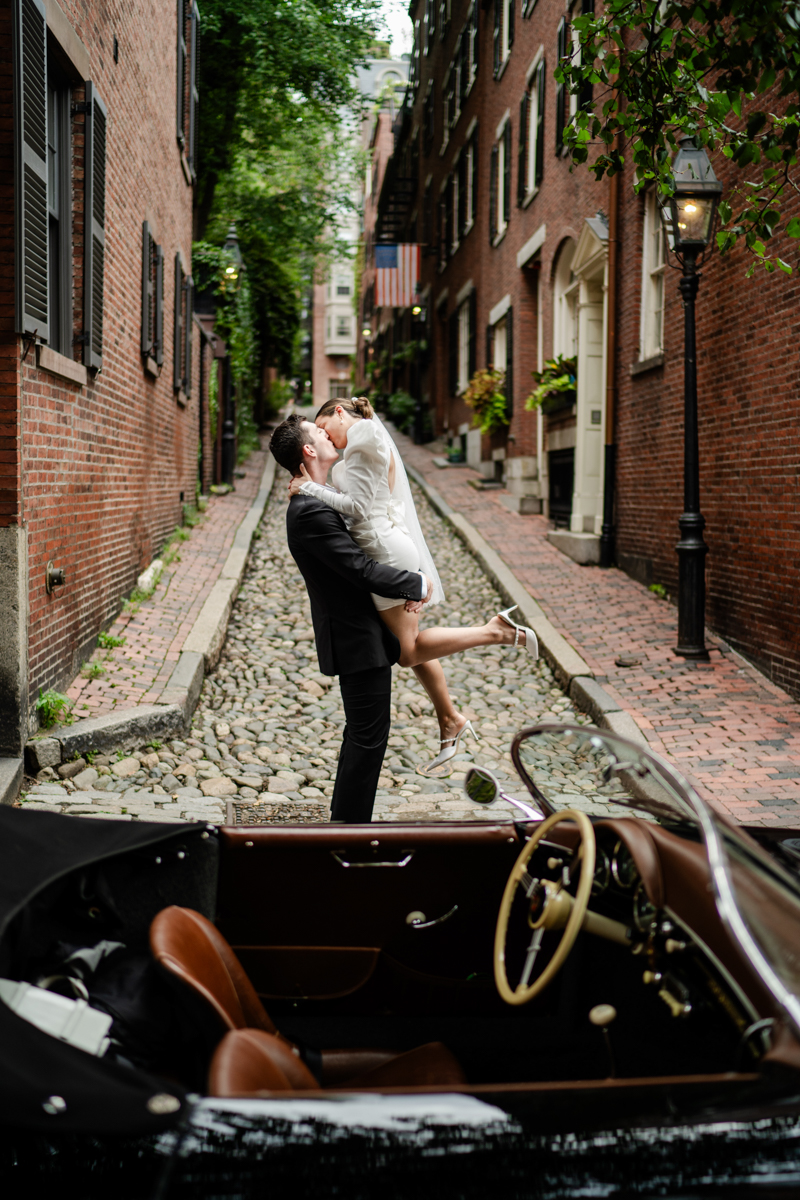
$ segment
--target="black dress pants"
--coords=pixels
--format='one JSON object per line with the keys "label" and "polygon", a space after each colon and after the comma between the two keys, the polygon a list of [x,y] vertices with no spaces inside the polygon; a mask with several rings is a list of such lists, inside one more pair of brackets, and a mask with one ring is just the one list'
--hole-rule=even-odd
{"label": "black dress pants", "polygon": [[341,748],[331,807],[331,820],[352,823],[367,823],[371,821],[376,790],[389,735],[392,674],[389,665],[364,671],[339,675],[339,683],[347,722]]}

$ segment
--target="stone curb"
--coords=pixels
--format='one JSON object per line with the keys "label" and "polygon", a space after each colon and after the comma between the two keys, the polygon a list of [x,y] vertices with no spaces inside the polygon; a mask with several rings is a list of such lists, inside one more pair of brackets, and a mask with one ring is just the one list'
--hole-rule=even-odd
{"label": "stone curb", "polygon": [[[48,749],[60,747],[59,761],[68,761],[74,754],[107,749],[131,749],[155,739],[186,731],[199,698],[205,673],[216,664],[223,644],[232,607],[243,576],[253,536],[263,515],[274,481],[276,464],[272,456],[268,455],[257,496],[239,525],[219,579],[208,596],[185,642],[177,663],[157,704],[135,706],[47,731],[47,738],[33,739],[26,747],[26,757],[32,771],[53,763],[38,763],[37,744],[48,743]],[[22,778],[22,760],[0,760],[0,803],[14,803]],[[14,776],[15,782],[5,786],[5,775]],[[4,764],[18,763],[16,774]]]}
{"label": "stone curb", "polygon": [[619,704],[596,681],[592,670],[579,654],[554,627],[535,600],[506,564],[465,517],[453,509],[416,469],[406,464],[407,473],[423,491],[432,507],[450,524],[508,603],[518,605],[526,624],[536,633],[542,653],[577,707],[591,716],[596,725],[647,746],[647,739],[631,715],[621,709]]}
{"label": "stone curb", "polygon": [[23,758],[2,758],[0,762],[0,804],[13,804],[19,792],[23,776]]}

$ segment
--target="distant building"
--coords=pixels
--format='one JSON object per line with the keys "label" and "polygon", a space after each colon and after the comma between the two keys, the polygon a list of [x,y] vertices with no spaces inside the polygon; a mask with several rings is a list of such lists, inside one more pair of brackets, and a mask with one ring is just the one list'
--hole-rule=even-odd
{"label": "distant building", "polygon": [[[356,277],[359,244],[363,246],[365,207],[360,218],[356,211],[340,227],[340,233],[352,246],[352,257],[339,259],[330,264],[324,278],[317,280],[313,289],[312,388],[315,406],[331,399],[348,398],[352,392],[352,367],[361,337],[358,325],[357,286],[362,281]],[[357,71],[357,86],[364,100],[364,119],[354,135],[363,141],[376,121],[383,105],[396,111],[401,102],[409,67],[408,59],[373,58]],[[371,175],[364,186],[368,192],[372,185]],[[358,205],[361,196],[353,198]]]}

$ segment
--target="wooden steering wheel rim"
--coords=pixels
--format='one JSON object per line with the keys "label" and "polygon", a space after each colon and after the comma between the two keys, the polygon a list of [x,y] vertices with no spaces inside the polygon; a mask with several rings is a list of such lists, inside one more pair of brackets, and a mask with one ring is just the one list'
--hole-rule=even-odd
{"label": "wooden steering wheel rim", "polygon": [[[518,1006],[529,1002],[547,986],[562,967],[573,946],[587,912],[594,877],[596,853],[596,842],[592,825],[586,814],[576,810],[566,810],[554,814],[539,823],[515,862],[505,887],[497,919],[494,948],[494,972],[497,989],[505,1003]],[[582,868],[574,903],[556,951],[545,968],[532,984],[512,990],[508,982],[505,965],[505,950],[509,917],[515,892],[534,850],[545,835],[556,825],[566,820],[576,823],[580,835],[579,852],[582,857]]]}

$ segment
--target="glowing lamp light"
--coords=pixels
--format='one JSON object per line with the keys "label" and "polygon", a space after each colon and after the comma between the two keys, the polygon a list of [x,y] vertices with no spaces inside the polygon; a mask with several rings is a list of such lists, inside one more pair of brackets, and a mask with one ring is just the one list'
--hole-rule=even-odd
{"label": "glowing lamp light", "polygon": [[712,237],[717,206],[722,192],[722,184],[717,180],[706,151],[695,145],[693,137],[682,139],[673,163],[673,193],[662,207],[662,217],[669,235],[671,248],[680,254],[681,251],[698,252],[706,248]]}

